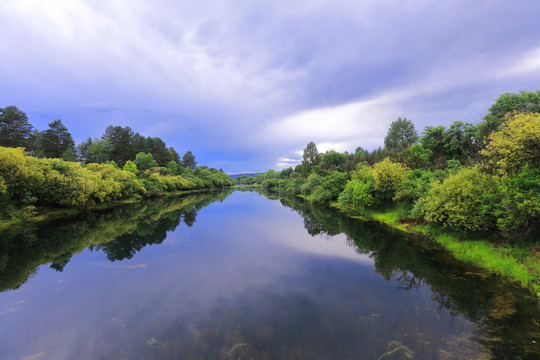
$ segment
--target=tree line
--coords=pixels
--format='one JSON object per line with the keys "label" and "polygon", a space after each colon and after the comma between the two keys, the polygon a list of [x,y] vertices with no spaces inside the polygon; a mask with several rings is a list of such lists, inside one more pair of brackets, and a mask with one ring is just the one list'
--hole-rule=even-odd
{"label": "tree line", "polygon": [[398,204],[405,205],[409,221],[427,222],[455,230],[486,231],[499,234],[507,239],[528,236],[529,240],[536,241],[540,226],[540,91],[529,92],[502,94],[489,108],[486,116],[477,124],[455,121],[448,126],[426,126],[420,136],[411,120],[401,117],[391,123],[384,141],[384,146],[371,151],[358,147],[354,153],[330,151],[320,154],[312,141],[304,148],[302,164],[276,172],[272,170],[254,177],[241,177],[236,181],[241,184],[257,184],[304,197],[309,201],[336,204],[341,207],[362,211],[387,208]]}
{"label": "tree line", "polygon": [[146,137],[134,132],[130,127],[108,126],[101,138],[89,138],[76,146],[70,133],[59,119],[50,123],[48,129],[42,131],[34,130],[26,114],[13,105],[0,109],[0,216],[24,218],[34,215],[39,207],[69,207],[90,208],[102,202],[140,197],[151,197],[175,191],[234,186],[234,181],[221,170],[198,165],[194,154],[188,150],[182,157],[171,147],[167,147],[162,139],[155,137]]}

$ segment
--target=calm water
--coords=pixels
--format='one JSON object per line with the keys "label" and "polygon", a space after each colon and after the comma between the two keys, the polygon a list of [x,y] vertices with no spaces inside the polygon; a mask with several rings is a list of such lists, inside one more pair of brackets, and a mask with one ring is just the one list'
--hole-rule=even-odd
{"label": "calm water", "polygon": [[297,200],[273,200],[255,192],[231,191],[157,200],[84,215],[35,227],[12,229],[0,236],[0,359],[514,359],[538,358],[540,312],[536,301],[523,291],[465,265],[454,262],[449,255],[418,238],[404,236],[378,225],[352,220],[333,210],[311,206]]}

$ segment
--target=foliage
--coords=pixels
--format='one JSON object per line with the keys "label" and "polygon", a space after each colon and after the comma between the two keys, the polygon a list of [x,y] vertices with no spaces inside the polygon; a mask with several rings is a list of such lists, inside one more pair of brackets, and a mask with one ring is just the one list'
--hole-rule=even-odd
{"label": "foliage", "polygon": [[44,156],[50,158],[62,158],[70,149],[73,153],[75,144],[69,131],[62,123],[60,119],[58,119],[48,124],[50,128],[43,132],[39,140],[40,145],[39,147]]}
{"label": "foliage", "polygon": [[[26,155],[23,148],[8,148],[0,147],[0,213],[19,217],[34,213],[37,206],[90,208],[99,203],[113,200],[128,199],[134,196],[157,196],[164,193],[205,187],[210,188],[220,188],[234,185],[232,180],[224,172],[213,169],[202,168],[200,172],[201,179],[191,173],[189,178],[176,175],[169,175],[170,171],[166,168],[152,167],[141,172],[136,177],[137,167],[132,161],[125,162],[124,170],[119,169],[115,162],[105,163],[91,163],[84,165],[59,159],[40,159]],[[141,153],[146,158],[152,158],[152,155]]]}
{"label": "foliage", "polygon": [[407,176],[407,167],[403,164],[392,162],[389,158],[385,158],[384,160],[374,165],[373,169],[374,187],[382,199],[392,199],[401,188]]}
{"label": "foliage", "polygon": [[425,168],[429,167],[429,163],[432,152],[431,150],[424,148],[422,144],[412,144],[406,151],[404,155],[404,160],[409,168]]}
{"label": "foliage", "polygon": [[195,159],[195,155],[190,151],[187,151],[182,158],[182,163],[183,167],[190,169],[192,171],[194,171],[196,167],[197,163]]}
{"label": "foliage", "polygon": [[516,173],[523,165],[527,164],[533,168],[540,168],[540,114],[517,114],[509,117],[503,124],[500,130],[490,135],[490,141],[485,149],[481,153],[487,157],[488,167],[492,170],[502,175]]}
{"label": "foliage", "polygon": [[319,154],[316,145],[312,140],[310,143],[309,142],[303,152],[303,161],[302,163],[307,165],[312,166],[317,164],[319,159]]}
{"label": "foliage", "polygon": [[158,166],[157,162],[153,158],[152,154],[148,153],[142,153],[142,152],[137,154],[135,159],[133,162],[136,166],[138,170],[142,171],[153,168]]}
{"label": "foliage", "polygon": [[347,174],[337,171],[333,171],[327,177],[321,178],[320,184],[313,186],[309,200],[322,203],[329,203],[336,200],[344,189],[346,185],[348,179]]}
{"label": "foliage", "polygon": [[405,149],[418,141],[418,135],[413,123],[409,120],[401,117],[396,120],[392,122],[386,136],[384,140],[384,145],[385,149],[398,151]]}
{"label": "foliage", "polygon": [[0,108],[0,146],[13,147],[27,147],[29,136],[33,127],[29,122],[26,114],[15,106],[8,106],[4,108]]}
{"label": "foliage", "polygon": [[136,175],[138,172],[138,170],[136,164],[130,160],[128,160],[124,165],[122,169],[125,171],[131,172],[132,173]]}
{"label": "foliage", "polygon": [[442,182],[438,181],[433,183],[429,194],[422,200],[423,208],[423,212],[427,220],[440,223],[445,227],[449,227],[454,229],[477,230],[492,229],[495,225],[495,219],[490,204],[491,196],[496,194],[498,187],[498,181],[495,177],[482,173],[477,168],[465,168],[455,174],[451,175]]}
{"label": "foliage", "polygon": [[504,177],[501,185],[502,198],[495,213],[497,217],[497,225],[504,233],[513,232],[517,232],[521,234],[527,234],[538,226],[540,222],[540,168],[530,168],[529,165],[524,165],[519,173],[511,177]]}
{"label": "foliage", "polygon": [[374,190],[373,182],[366,182],[355,180],[351,180],[347,182],[346,186],[343,191],[339,196],[338,201],[339,205],[343,207],[351,207],[357,210],[361,210],[365,208],[370,207],[374,202],[373,194]]}
{"label": "foliage", "polygon": [[492,132],[498,131],[501,125],[505,120],[507,116],[516,113],[540,113],[540,90],[528,92],[523,90],[518,93],[506,93],[497,98],[494,103],[489,107],[489,111],[479,125],[479,133],[481,140],[486,140]]}
{"label": "foliage", "polygon": [[395,197],[396,199],[405,200],[410,202],[414,202],[427,195],[431,187],[431,185],[436,179],[441,180],[445,174],[441,171],[434,172],[421,169],[408,170],[406,179],[398,190]]}
{"label": "foliage", "polygon": [[319,164],[321,168],[325,170],[345,172],[347,169],[347,158],[348,158],[347,154],[340,153],[333,150],[329,150],[321,156]]}

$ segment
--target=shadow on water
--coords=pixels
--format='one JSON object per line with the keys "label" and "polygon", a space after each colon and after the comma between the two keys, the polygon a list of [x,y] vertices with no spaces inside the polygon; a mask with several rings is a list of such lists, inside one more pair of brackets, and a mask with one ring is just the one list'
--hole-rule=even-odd
{"label": "shadow on water", "polygon": [[398,288],[408,292],[427,286],[431,290],[433,299],[454,316],[463,315],[475,325],[474,341],[484,345],[488,349],[491,357],[497,359],[540,359],[540,350],[538,342],[540,338],[540,303],[525,289],[504,281],[498,276],[487,273],[471,265],[455,260],[451,254],[436,244],[420,236],[406,234],[379,223],[354,219],[335,209],[313,205],[299,198],[285,197],[273,192],[257,192],[292,209],[303,217],[305,228],[309,234],[333,236],[339,234],[346,234],[350,246],[354,247],[359,254],[368,254],[374,261],[375,271],[388,280],[393,279],[399,282]]}
{"label": "shadow on water", "polygon": [[189,227],[196,222],[197,212],[204,207],[216,201],[224,201],[234,190],[225,191],[198,193],[180,196],[173,196],[124,205],[106,210],[89,212],[65,219],[52,221],[46,224],[15,227],[0,233],[0,291],[16,289],[37,273],[41,265],[48,264],[57,271],[62,271],[73,256],[88,248],[93,251],[102,250],[110,261],[130,259],[145,246],[162,243],[165,239],[167,231],[173,231],[182,221]]}

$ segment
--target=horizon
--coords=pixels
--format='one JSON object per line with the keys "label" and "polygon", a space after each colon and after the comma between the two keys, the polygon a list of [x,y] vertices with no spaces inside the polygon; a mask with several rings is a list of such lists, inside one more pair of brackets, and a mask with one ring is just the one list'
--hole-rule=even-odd
{"label": "horizon", "polygon": [[503,93],[538,90],[540,81],[540,24],[537,20],[540,3],[530,0],[517,3],[506,1],[480,1],[471,6],[469,2],[404,1],[399,3],[375,1],[358,3],[346,0],[310,2],[184,2],[180,4],[168,1],[117,3],[56,0],[41,4],[26,0],[9,0],[0,4],[0,20],[4,35],[0,47],[0,107],[14,105],[26,113],[35,129],[45,130],[50,122],[60,118],[78,144],[90,137],[101,137],[108,125],[127,126],[144,136],[159,137],[182,154],[189,150],[194,153],[199,164],[223,170],[230,175],[257,173],[294,166],[301,161],[301,153],[308,142],[315,141],[320,152],[330,150],[354,152],[356,146],[372,150],[382,145],[390,123],[400,117],[411,120],[420,134],[425,126],[448,125],[454,121],[479,123],[493,101]]}

